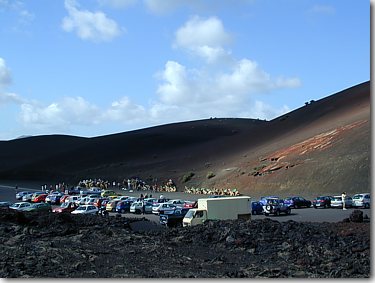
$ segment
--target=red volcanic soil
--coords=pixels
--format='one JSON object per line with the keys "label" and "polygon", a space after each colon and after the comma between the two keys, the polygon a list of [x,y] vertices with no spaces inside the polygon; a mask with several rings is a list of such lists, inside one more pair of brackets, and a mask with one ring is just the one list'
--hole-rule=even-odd
{"label": "red volcanic soil", "polygon": [[[218,118],[165,125],[134,131],[92,138],[85,138],[56,135],[31,137],[22,139],[0,142],[0,180],[44,180],[74,182],[86,178],[101,178],[120,181],[131,176],[137,176],[146,181],[157,179],[159,183],[171,178],[175,181],[179,191],[185,187],[226,188],[236,188],[242,193],[257,196],[267,194],[302,194],[306,195],[350,193],[370,191],[370,82],[365,82],[317,101],[312,102],[296,110],[270,121],[247,119],[232,119]],[[183,183],[183,175],[194,173],[192,179]]]}

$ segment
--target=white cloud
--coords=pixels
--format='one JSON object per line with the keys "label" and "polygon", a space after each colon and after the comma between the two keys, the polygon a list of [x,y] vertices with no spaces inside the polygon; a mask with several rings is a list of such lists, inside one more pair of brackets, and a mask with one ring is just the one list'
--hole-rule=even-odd
{"label": "white cloud", "polygon": [[101,118],[103,122],[110,121],[126,123],[133,122],[145,119],[147,119],[147,114],[145,109],[143,106],[132,103],[128,97],[123,97],[118,101],[114,101],[111,105],[109,109],[103,111],[103,114]]}
{"label": "white cloud", "polygon": [[124,9],[136,4],[137,2],[137,0],[98,0],[99,4],[103,6],[107,6],[111,7],[115,9]]}
{"label": "white cloud", "polygon": [[176,31],[175,36],[174,47],[184,49],[203,58],[208,62],[214,62],[219,58],[228,56],[230,52],[225,50],[223,47],[231,42],[232,39],[230,34],[225,30],[221,21],[216,17],[211,17],[207,19],[203,19],[197,16],[194,16],[189,20],[180,28]]}
{"label": "white cloud", "polygon": [[100,109],[87,101],[81,97],[64,97],[61,101],[52,103],[46,106],[42,105],[37,102],[26,102],[21,105],[20,120],[25,126],[40,129],[49,129],[54,131],[67,129],[72,125],[93,125],[100,122]]}
{"label": "white cloud", "polygon": [[69,32],[75,31],[80,38],[84,40],[90,40],[96,42],[105,41],[109,41],[121,34],[121,29],[115,21],[109,18],[102,12],[92,12],[85,10],[79,10],[77,2],[74,0],[65,0],[65,7],[67,10],[69,15],[63,19],[62,23],[62,27],[64,31]]}
{"label": "white cloud", "polygon": [[273,78],[259,67],[255,62],[247,59],[243,59],[235,63],[231,71],[213,73],[195,69],[189,69],[177,62],[171,61],[167,62],[163,71],[159,77],[161,81],[157,89],[158,101],[152,110],[152,117],[163,114],[164,108],[167,108],[170,114],[172,108],[174,115],[181,117],[199,118],[212,116],[239,117],[245,113],[247,117],[267,119],[278,113],[284,113],[285,109],[275,109],[260,102],[255,102],[253,98],[255,94],[257,95],[265,93],[275,89],[299,87],[300,83],[299,78]]}

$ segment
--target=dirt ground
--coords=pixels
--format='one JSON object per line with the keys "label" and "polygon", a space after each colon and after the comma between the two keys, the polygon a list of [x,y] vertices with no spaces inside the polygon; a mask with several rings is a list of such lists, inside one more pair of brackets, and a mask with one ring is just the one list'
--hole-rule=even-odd
{"label": "dirt ground", "polygon": [[1,278],[292,278],[370,278],[370,223],[368,219],[362,219],[362,215],[352,215],[347,219],[334,225],[330,223],[313,223],[289,221],[283,223],[269,219],[260,220],[212,221],[193,227],[166,229],[142,219],[61,214],[26,213],[10,211],[0,211],[0,245],[1,249],[0,272]]}

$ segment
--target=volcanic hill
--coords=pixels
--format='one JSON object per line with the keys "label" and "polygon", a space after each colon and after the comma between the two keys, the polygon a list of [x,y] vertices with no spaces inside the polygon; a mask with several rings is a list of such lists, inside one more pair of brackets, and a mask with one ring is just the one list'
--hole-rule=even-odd
{"label": "volcanic hill", "polygon": [[345,190],[348,194],[370,191],[370,82],[365,82],[316,101],[312,101],[300,108],[270,121],[243,119],[216,118],[172,124],[115,134],[91,138],[57,135],[37,136],[0,142],[0,180],[42,180],[74,182],[87,178],[100,178],[119,181],[132,176],[137,176],[146,181],[156,180],[160,183],[173,178],[179,191],[183,191],[184,187],[227,188],[237,188],[241,193],[252,195],[277,194],[282,195],[299,194],[311,196],[321,194],[340,194]]}

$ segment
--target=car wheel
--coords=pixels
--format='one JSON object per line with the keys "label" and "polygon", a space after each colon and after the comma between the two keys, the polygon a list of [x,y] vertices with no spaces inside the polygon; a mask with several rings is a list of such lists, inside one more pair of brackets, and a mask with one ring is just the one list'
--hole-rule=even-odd
{"label": "car wheel", "polygon": [[267,205],[266,208],[267,211],[271,211],[271,206],[269,205]]}
{"label": "car wheel", "polygon": [[368,209],[370,207],[369,203],[365,203],[364,206],[365,209]]}
{"label": "car wheel", "polygon": [[123,209],[121,209],[121,213],[124,214],[125,212],[125,210]]}
{"label": "car wheel", "polygon": [[279,216],[280,215],[280,211],[278,210],[277,209],[274,213],[275,216]]}
{"label": "car wheel", "polygon": [[286,212],[287,215],[290,215],[291,213],[291,209],[288,209]]}

